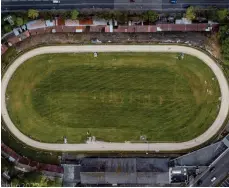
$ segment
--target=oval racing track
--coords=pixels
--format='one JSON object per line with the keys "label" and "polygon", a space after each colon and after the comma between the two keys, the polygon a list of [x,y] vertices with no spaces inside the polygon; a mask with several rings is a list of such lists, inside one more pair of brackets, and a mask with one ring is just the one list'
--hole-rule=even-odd
{"label": "oval racing track", "polygon": [[[40,47],[25,53],[14,61],[5,73],[2,80],[1,97],[1,113],[6,125],[12,134],[20,140],[28,145],[32,147],[37,148],[44,150],[63,151],[175,151],[193,148],[205,142],[215,135],[219,131],[227,117],[229,109],[229,90],[227,81],[222,71],[213,60],[209,56],[204,53],[193,48],[183,46],[173,45],[90,45],[88,46],[56,46]],[[13,123],[10,118],[6,106],[5,95],[7,86],[9,81],[16,70],[23,62],[29,59],[34,56],[42,54],[53,53],[81,53],[83,52],[166,52],[164,53],[173,52],[181,52],[192,55],[197,57],[207,64],[211,68],[218,80],[220,88],[221,94],[221,103],[219,112],[215,120],[208,130],[201,135],[189,141],[178,143],[115,143],[97,142],[89,144],[66,144],[44,143],[36,141],[26,136],[19,131]]]}

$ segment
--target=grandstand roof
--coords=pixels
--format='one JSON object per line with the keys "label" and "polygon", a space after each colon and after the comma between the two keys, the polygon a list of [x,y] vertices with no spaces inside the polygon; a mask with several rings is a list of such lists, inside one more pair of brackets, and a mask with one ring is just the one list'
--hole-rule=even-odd
{"label": "grandstand roof", "polygon": [[142,184],[146,184],[155,183],[153,184],[162,183],[169,183],[168,170],[168,159],[166,158],[107,158],[84,158],[81,162],[80,173],[81,183],[86,184],[134,184],[138,183]]}

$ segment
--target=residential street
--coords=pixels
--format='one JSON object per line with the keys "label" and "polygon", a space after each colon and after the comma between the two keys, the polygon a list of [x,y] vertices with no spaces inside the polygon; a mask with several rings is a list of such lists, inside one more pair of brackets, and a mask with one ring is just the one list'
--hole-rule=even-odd
{"label": "residential street", "polygon": [[104,8],[124,10],[145,10],[168,11],[180,11],[184,10],[189,6],[196,6],[204,8],[208,8],[210,6],[215,6],[219,8],[229,8],[229,4],[228,0],[177,0],[177,4],[171,4],[169,0],[135,0],[134,2],[130,2],[130,0],[60,0],[60,4],[55,4],[50,0],[2,0],[1,4],[2,6],[2,11],[27,10],[31,8],[35,8],[40,10],[57,9],[70,9],[74,8],[78,9],[89,8]]}
{"label": "residential street", "polygon": [[[226,119],[229,109],[229,90],[227,81],[222,71],[213,60],[209,56],[204,53],[193,48],[183,46],[173,45],[98,45],[72,46],[53,46],[37,48],[33,50],[27,52],[14,61],[3,76],[2,83],[1,99],[2,99],[1,107],[2,111],[2,116],[8,128],[12,133],[16,137],[23,142],[32,147],[33,147],[45,150],[60,151],[147,151],[176,151],[180,150],[187,149],[200,145],[208,140],[218,132]],[[9,116],[6,106],[6,100],[5,95],[7,86],[10,79],[15,71],[23,62],[32,57],[40,54],[55,53],[81,53],[83,52],[163,52],[167,53],[172,52],[181,52],[192,55],[197,57],[203,61],[211,68],[218,80],[220,86],[221,94],[221,104],[218,116],[208,130],[201,135],[194,139],[186,142],[178,143],[115,143],[97,142],[89,144],[56,144],[42,143],[31,139],[20,132],[15,126],[12,122]]]}

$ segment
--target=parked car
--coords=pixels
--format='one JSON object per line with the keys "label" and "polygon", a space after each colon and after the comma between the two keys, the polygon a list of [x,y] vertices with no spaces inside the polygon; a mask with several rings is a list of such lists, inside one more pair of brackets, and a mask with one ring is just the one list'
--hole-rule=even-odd
{"label": "parked car", "polygon": [[210,172],[213,172],[215,169],[215,167],[211,167],[210,170]]}
{"label": "parked car", "polygon": [[60,2],[60,0],[53,0],[54,5],[55,4],[59,4]]}
{"label": "parked car", "polygon": [[171,5],[172,4],[176,4],[177,2],[177,0],[170,0]]}
{"label": "parked car", "polygon": [[214,182],[216,179],[216,177],[212,177],[211,182]]}

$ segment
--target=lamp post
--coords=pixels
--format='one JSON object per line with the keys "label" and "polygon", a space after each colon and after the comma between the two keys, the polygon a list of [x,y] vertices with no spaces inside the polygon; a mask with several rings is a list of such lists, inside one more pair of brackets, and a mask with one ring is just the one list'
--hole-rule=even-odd
{"label": "lamp post", "polygon": [[147,140],[147,148],[146,155],[148,155],[149,147],[149,142]]}

